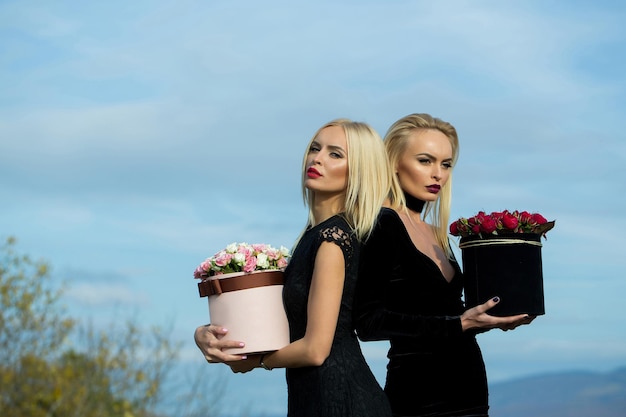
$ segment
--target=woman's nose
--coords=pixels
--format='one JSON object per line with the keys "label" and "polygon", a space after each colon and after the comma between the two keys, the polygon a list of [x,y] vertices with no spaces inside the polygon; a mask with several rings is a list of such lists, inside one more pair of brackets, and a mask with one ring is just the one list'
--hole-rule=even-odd
{"label": "woman's nose", "polygon": [[322,156],[321,152],[317,152],[319,153],[314,154],[312,158],[312,162],[315,164],[321,164]]}

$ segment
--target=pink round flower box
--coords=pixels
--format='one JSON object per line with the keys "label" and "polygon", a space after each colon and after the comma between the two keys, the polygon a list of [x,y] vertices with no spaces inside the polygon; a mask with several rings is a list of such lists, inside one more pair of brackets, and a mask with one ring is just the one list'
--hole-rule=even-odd
{"label": "pink round flower box", "polygon": [[238,272],[211,276],[198,283],[199,292],[201,297],[208,296],[209,312],[211,323],[228,328],[228,333],[222,340],[232,340],[244,342],[246,347],[227,349],[223,351],[233,354],[248,354],[266,352],[277,350],[290,343],[289,334],[289,328],[282,297],[283,283],[283,272],[279,270],[264,270],[249,272]]}

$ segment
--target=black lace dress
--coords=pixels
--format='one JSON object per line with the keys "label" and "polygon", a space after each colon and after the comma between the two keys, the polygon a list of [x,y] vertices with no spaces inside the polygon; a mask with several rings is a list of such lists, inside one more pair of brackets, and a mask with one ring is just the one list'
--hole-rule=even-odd
{"label": "black lace dress", "polygon": [[361,251],[361,267],[357,289],[355,307],[356,326],[359,337],[364,340],[390,340],[389,359],[385,389],[395,416],[488,416],[488,393],[485,366],[474,333],[461,331],[460,315],[465,311],[462,300],[463,278],[458,263],[452,262],[456,272],[450,283],[445,279],[435,262],[415,247],[402,221],[394,210],[383,209],[377,226]]}
{"label": "black lace dress", "polygon": [[321,366],[297,368],[287,368],[286,373],[288,392],[288,417],[341,417],[345,416],[364,417],[370,416],[381,417],[391,416],[388,400],[372,373],[363,356],[354,329],[352,314],[352,307],[357,275],[360,246],[352,234],[346,221],[340,216],[335,216],[306,231],[294,251],[289,264],[285,271],[285,282],[283,292],[283,298],[289,323],[291,342],[304,337],[307,321],[307,303],[316,255],[321,243],[325,241],[337,244],[343,251],[345,262],[345,281],[338,321],[330,354]]}

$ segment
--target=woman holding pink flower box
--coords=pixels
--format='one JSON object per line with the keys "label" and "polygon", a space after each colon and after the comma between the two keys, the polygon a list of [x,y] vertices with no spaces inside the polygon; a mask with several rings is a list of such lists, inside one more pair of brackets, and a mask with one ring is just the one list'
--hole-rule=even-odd
{"label": "woman holding pink flower box", "polygon": [[361,244],[370,234],[381,206],[389,191],[391,177],[382,141],[379,135],[367,124],[340,119],[329,123],[320,128],[309,143],[303,161],[302,184],[304,197],[310,211],[307,224],[296,244],[284,273],[283,301],[289,322],[290,344],[279,350],[260,355],[233,355],[225,353],[222,349],[242,346],[243,342],[223,342],[217,338],[227,332],[215,325],[203,326],[196,329],[195,338],[197,344],[209,362],[227,362],[234,372],[247,372],[255,368],[286,368],[288,392],[288,416],[293,417],[386,417],[392,415],[387,399],[363,357],[354,329],[352,308],[358,270]]}
{"label": "woman holding pink flower box", "polygon": [[[385,137],[385,145],[394,175],[388,208],[383,208],[378,223],[362,250],[355,306],[356,331],[362,340],[390,340],[385,390],[395,416],[488,416],[488,391],[484,362],[475,338],[476,333],[493,328],[508,330],[530,322],[533,318],[525,314],[508,317],[495,317],[486,313],[499,302],[498,297],[467,311],[462,302],[463,276],[451,250],[447,236],[451,189],[452,169],[458,155],[458,139],[456,129],[450,124],[427,114],[412,114],[399,120],[391,126]],[[423,216],[431,213],[434,220],[433,226],[423,221]]]}

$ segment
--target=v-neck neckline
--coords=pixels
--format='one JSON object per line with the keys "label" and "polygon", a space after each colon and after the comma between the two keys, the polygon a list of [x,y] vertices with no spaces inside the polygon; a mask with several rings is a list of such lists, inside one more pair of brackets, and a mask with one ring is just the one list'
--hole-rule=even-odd
{"label": "v-neck neckline", "polygon": [[458,274],[458,269],[452,261],[448,260],[453,270],[453,275],[448,279],[445,275],[442,269],[433,258],[432,258],[418,248],[413,241],[407,228],[399,213],[392,209],[391,209],[394,213],[398,219],[402,226],[404,233],[405,237],[411,244],[413,248],[419,255],[428,260],[432,267],[434,267],[438,272],[440,277],[445,283],[450,284],[454,281]]}

